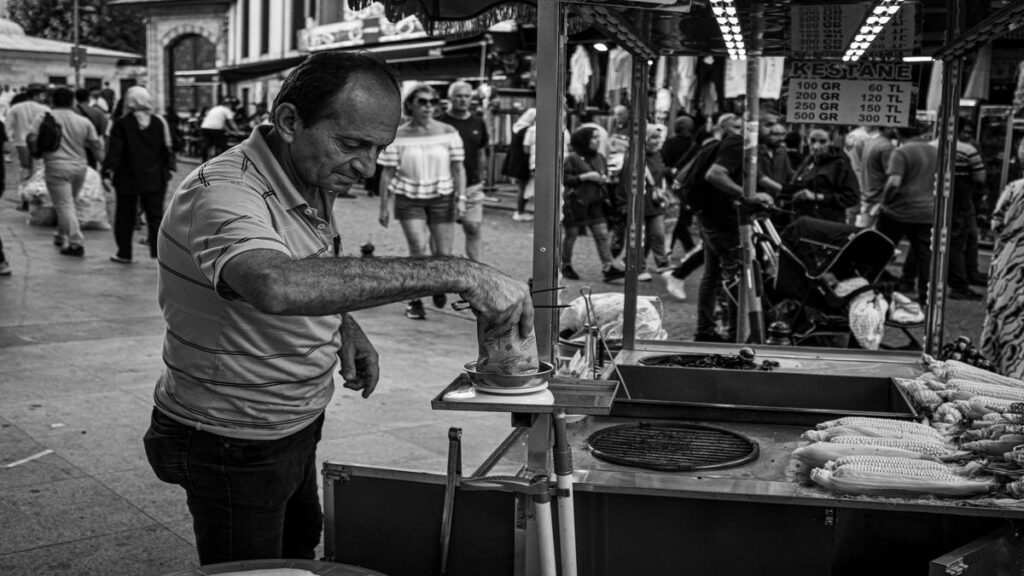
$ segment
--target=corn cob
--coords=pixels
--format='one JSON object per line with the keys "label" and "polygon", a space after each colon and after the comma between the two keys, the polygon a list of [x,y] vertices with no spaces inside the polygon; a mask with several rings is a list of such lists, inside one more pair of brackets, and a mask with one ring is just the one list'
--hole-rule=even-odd
{"label": "corn cob", "polygon": [[975,396],[968,400],[972,413],[980,413],[983,418],[985,414],[993,412],[1004,413],[1009,412],[1011,405],[1015,404],[1015,401],[999,398],[995,398],[988,396]]}
{"label": "corn cob", "polygon": [[902,478],[928,478],[951,482],[955,482],[965,480],[947,470],[938,470],[932,469],[884,467],[875,465],[857,464],[848,464],[832,470],[834,477],[838,478],[851,477],[866,477],[870,475],[886,476]]}
{"label": "corn cob", "polygon": [[926,441],[943,441],[944,437],[940,435],[926,434],[920,434],[918,429],[888,428],[883,427],[875,428],[865,426],[845,425],[818,430],[809,430],[803,434],[802,438],[812,441],[827,441],[838,436],[857,436],[887,438],[899,438]]}
{"label": "corn cob", "polygon": [[858,455],[854,456],[843,456],[824,465],[826,469],[833,470],[846,466],[858,466],[864,469],[872,469],[880,471],[896,471],[910,473],[914,471],[924,471],[952,473],[947,465],[936,461],[884,456],[871,456]]}
{"label": "corn cob", "polygon": [[934,413],[934,421],[950,424],[956,424],[964,420],[964,414],[953,404],[948,402],[939,406]]}
{"label": "corn cob", "polygon": [[943,362],[944,374],[947,382],[951,379],[963,379],[1019,388],[1024,388],[1024,382],[1014,378],[1003,376],[987,370],[975,367],[957,360],[947,360]]}
{"label": "corn cob", "polygon": [[795,449],[792,456],[809,467],[820,467],[829,461],[846,456],[864,455],[869,456],[885,456],[915,459],[923,459],[934,460],[934,457],[918,452],[892,447],[874,445],[854,444],[840,444],[829,442],[817,442]]}
{"label": "corn cob", "polygon": [[830,442],[840,444],[852,444],[880,446],[902,449],[932,456],[942,456],[954,451],[939,441],[925,441],[913,439],[867,437],[861,436],[838,436],[831,439]]}
{"label": "corn cob", "polygon": [[896,473],[875,472],[858,470],[855,466],[844,466],[835,471],[818,468],[811,471],[810,476],[812,480],[830,491],[845,494],[887,496],[928,495],[962,497],[989,493],[994,486],[992,482],[970,480],[946,474],[938,475],[934,477],[907,476]]}
{"label": "corn cob", "polygon": [[925,424],[892,419],[849,416],[830,421],[820,423],[816,426],[819,430],[829,428],[836,426],[855,426],[863,428],[868,428],[906,431],[906,432],[923,436],[931,436],[940,441],[942,440],[942,435],[936,430]]}
{"label": "corn cob", "polygon": [[1016,446],[1024,444],[1024,435],[1018,434],[1005,434],[997,439],[989,440],[982,440],[967,442],[962,445],[962,449],[983,454],[992,455],[1000,455],[1011,450]]}
{"label": "corn cob", "polygon": [[1024,388],[1018,388],[1002,385],[959,379],[951,379],[947,384],[950,389],[956,391],[956,398],[969,400],[972,396],[984,396],[1014,401],[1019,402],[1024,401]]}

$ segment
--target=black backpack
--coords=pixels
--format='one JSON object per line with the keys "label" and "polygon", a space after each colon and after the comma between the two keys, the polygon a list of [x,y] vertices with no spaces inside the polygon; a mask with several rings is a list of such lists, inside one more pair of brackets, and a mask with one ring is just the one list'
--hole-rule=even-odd
{"label": "black backpack", "polygon": [[696,154],[678,173],[676,179],[677,186],[676,191],[681,201],[687,205],[694,211],[699,211],[706,207],[708,198],[705,175],[715,160],[721,141],[717,140],[703,146]]}
{"label": "black backpack", "polygon": [[56,121],[52,114],[46,112],[39,127],[32,155],[36,158],[42,157],[44,153],[56,151],[60,145],[62,137],[62,128]]}

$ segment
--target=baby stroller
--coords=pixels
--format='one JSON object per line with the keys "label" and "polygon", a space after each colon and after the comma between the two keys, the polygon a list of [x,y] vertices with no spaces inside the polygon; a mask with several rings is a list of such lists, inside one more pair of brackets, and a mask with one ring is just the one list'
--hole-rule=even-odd
{"label": "baby stroller", "polygon": [[[809,217],[800,217],[784,228],[781,234],[773,234],[770,221],[761,220],[755,228],[767,233],[760,235],[759,253],[769,261],[764,279],[764,306],[768,326],[782,321],[790,328],[790,340],[794,345],[856,347],[849,324],[848,305],[852,298],[868,290],[877,290],[887,294],[896,286],[894,280],[885,269],[895,256],[895,246],[886,236],[876,231]],[[861,277],[867,282],[863,286],[841,296],[835,291],[842,281]],[[776,324],[776,332],[782,328]]]}

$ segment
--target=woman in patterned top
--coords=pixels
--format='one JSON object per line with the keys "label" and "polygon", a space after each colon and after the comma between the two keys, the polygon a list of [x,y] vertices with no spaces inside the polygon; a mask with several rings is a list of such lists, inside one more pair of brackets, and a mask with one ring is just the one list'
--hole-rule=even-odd
{"label": "woman in patterned top", "polygon": [[[389,223],[388,201],[394,195],[394,217],[401,225],[408,244],[410,257],[426,256],[429,250],[433,256],[449,256],[452,252],[456,216],[465,211],[465,192],[464,151],[461,137],[455,128],[433,118],[440,101],[437,94],[429,85],[420,84],[414,87],[403,101],[404,111],[409,120],[398,128],[395,141],[385,149],[377,161],[382,168],[380,182],[380,205],[379,222],[386,228]],[[418,299],[407,303],[406,316],[412,319],[426,319],[423,303]],[[438,294],[433,297],[434,305],[440,308],[446,304],[446,295]]]}

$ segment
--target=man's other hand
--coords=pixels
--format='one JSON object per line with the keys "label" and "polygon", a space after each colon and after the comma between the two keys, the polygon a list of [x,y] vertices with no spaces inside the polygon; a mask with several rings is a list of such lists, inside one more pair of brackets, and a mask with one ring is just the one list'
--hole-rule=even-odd
{"label": "man's other hand", "polygon": [[345,381],[344,387],[353,390],[362,391],[362,397],[367,398],[372,394],[379,380],[379,355],[360,327],[351,316],[345,315],[341,330],[341,347],[338,353],[340,361],[340,374]]}

